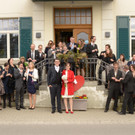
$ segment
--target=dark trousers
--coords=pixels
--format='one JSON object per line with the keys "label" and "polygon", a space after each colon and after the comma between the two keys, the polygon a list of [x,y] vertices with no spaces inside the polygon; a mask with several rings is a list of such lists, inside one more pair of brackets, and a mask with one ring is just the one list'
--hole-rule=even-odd
{"label": "dark trousers", "polygon": [[8,105],[11,106],[11,94],[10,93],[8,94],[4,94],[3,97],[3,106],[7,107],[6,106],[6,99],[8,95]]}
{"label": "dark trousers", "polygon": [[38,69],[39,80],[38,80],[41,84],[42,78],[42,67]]}
{"label": "dark trousers", "polygon": [[20,106],[23,106],[24,98],[24,88],[23,87],[21,88],[16,89],[16,107],[19,107],[19,98],[20,100]]}
{"label": "dark trousers", "polygon": [[133,92],[128,93],[130,92],[125,92],[123,103],[122,108],[122,112],[125,113],[126,113],[127,106],[128,104],[128,111],[132,113],[133,113]]}
{"label": "dark trousers", "polygon": [[118,104],[117,106],[118,102],[119,90],[120,89],[115,88],[111,89],[109,91],[108,97],[106,103],[105,109],[108,110],[109,110],[109,107],[111,99],[114,98],[114,104],[113,109],[117,109]]}
{"label": "dark trousers", "polygon": [[55,101],[55,97],[57,97],[57,110],[60,111],[61,109],[61,85],[52,85],[52,87],[50,87],[51,103],[52,105],[52,110],[56,110]]}

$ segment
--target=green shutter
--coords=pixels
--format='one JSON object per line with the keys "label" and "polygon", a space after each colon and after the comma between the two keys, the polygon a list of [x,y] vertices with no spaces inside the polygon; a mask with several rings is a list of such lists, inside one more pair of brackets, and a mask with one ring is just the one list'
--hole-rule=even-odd
{"label": "green shutter", "polygon": [[32,42],[32,18],[30,17],[21,17],[20,20],[20,56],[22,56],[26,57],[26,54],[27,52],[30,48],[30,46]]}
{"label": "green shutter", "polygon": [[129,47],[130,49],[129,40],[129,16],[118,16],[117,19],[117,56],[119,59],[120,54],[124,54],[127,60],[129,59]]}

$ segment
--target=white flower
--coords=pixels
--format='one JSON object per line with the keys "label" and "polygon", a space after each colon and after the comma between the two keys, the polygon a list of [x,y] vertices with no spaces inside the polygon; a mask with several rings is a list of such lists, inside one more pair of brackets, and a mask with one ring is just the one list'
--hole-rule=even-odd
{"label": "white flower", "polygon": [[67,76],[65,75],[63,75],[62,78],[62,80],[67,80]]}

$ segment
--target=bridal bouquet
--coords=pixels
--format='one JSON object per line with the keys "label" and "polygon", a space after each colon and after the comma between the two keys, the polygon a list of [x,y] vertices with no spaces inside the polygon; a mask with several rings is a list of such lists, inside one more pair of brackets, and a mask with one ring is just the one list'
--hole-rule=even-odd
{"label": "bridal bouquet", "polygon": [[[63,81],[66,81],[67,80],[67,76],[65,75],[63,75],[62,78]],[[66,88],[66,84],[64,84],[65,86]]]}

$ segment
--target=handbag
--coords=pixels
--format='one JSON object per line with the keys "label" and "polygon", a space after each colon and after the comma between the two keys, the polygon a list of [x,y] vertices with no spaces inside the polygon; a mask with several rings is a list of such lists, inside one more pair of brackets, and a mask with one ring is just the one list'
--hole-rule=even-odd
{"label": "handbag", "polygon": [[0,95],[4,95],[5,93],[4,86],[2,80],[0,78]]}
{"label": "handbag", "polygon": [[39,88],[39,84],[37,82],[33,82],[35,89],[38,90]]}

